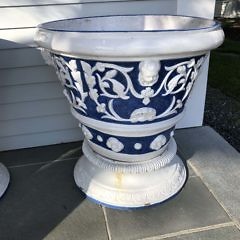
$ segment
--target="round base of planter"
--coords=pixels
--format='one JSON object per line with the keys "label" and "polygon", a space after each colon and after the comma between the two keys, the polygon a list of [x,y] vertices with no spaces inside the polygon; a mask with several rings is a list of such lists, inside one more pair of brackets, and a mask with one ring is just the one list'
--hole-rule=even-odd
{"label": "round base of planter", "polygon": [[3,195],[7,188],[10,180],[10,176],[8,171],[6,167],[4,165],[0,163],[0,198]]}
{"label": "round base of planter", "polygon": [[93,200],[106,206],[114,208],[134,208],[145,207],[163,202],[177,194],[182,188],[186,180],[186,169],[182,161],[175,153],[176,144],[174,140],[172,139],[166,151],[158,157],[144,162],[132,163],[120,162],[105,158],[97,154],[84,142],[83,148],[84,154],[78,161],[74,170],[74,174],[75,182],[88,197]]}

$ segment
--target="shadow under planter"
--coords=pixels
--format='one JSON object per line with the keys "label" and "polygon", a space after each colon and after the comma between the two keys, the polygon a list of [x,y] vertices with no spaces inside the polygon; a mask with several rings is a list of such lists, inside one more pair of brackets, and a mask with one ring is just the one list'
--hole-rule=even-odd
{"label": "shadow under planter", "polygon": [[0,216],[1,214],[0,224],[1,239],[36,239],[34,240],[42,239],[72,213],[76,209],[82,204],[85,198],[84,194],[79,191],[73,180],[71,182],[71,175],[76,161],[76,159],[63,161],[59,160],[38,164],[31,164],[17,167],[9,168],[12,178],[12,182],[7,192],[1,200]]}

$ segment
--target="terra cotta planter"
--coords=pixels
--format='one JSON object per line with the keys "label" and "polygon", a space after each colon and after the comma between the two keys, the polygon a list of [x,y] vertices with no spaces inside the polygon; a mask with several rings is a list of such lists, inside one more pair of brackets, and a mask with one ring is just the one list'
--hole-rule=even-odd
{"label": "terra cotta planter", "polygon": [[111,16],[68,19],[45,23],[39,26],[36,35],[35,40],[42,49],[42,54],[48,64],[53,65],[64,88],[64,94],[70,103],[72,113],[79,121],[85,137],[83,145],[84,156],[79,159],[75,167],[74,176],[76,183],[86,194],[90,198],[105,205],[120,208],[134,208],[146,206],[162,202],[170,198],[180,191],[186,180],[186,168],[182,161],[176,154],[177,147],[173,137],[175,125],[182,117],[184,113],[184,106],[209,50],[217,47],[223,42],[224,34],[219,24],[215,21],[199,18],[183,16],[153,15],[131,15],[129,16]]}

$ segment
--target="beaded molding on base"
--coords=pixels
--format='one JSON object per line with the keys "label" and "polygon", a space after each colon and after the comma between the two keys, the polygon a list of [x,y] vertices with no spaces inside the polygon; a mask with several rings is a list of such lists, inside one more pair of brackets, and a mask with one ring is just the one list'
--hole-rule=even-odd
{"label": "beaded molding on base", "polygon": [[88,144],[86,140],[85,139],[82,148],[84,154],[90,162],[91,162],[95,165],[96,165],[100,168],[106,169],[113,172],[130,173],[144,173],[154,171],[165,166],[169,163],[170,163],[176,154],[177,148],[175,141],[172,137],[166,149],[160,156],[159,156],[152,159],[140,162],[127,162],[115,161],[104,157],[94,152]]}

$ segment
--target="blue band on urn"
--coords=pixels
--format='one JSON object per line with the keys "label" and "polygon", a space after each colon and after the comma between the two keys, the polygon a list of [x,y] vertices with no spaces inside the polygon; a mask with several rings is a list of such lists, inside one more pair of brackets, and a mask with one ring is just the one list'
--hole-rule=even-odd
{"label": "blue band on urn", "polygon": [[136,125],[137,124],[145,124],[163,121],[174,117],[183,111],[183,107],[189,95],[190,91],[197,76],[204,59],[204,55],[186,58],[165,60],[146,60],[139,62],[103,62],[76,58],[59,55],[51,53],[51,57],[57,70],[58,75],[62,83],[65,88],[64,92],[72,106],[79,114],[94,119],[106,122]]}
{"label": "blue band on urn", "polygon": [[174,128],[169,129],[160,133],[149,136],[139,137],[130,137],[128,136],[124,137],[120,136],[116,136],[109,134],[103,133],[89,127],[83,126],[82,129],[85,136],[87,140],[92,142],[102,147],[115,152],[127,154],[143,154],[155,151],[158,151],[168,144],[169,140],[173,136]]}

